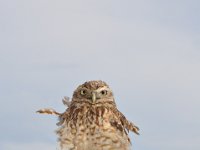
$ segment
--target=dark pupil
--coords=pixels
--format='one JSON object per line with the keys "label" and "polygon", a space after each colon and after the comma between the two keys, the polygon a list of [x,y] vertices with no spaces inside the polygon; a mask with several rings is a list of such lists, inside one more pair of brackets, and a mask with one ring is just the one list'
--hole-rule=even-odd
{"label": "dark pupil", "polygon": [[106,91],[101,91],[101,94],[104,95],[108,92]]}
{"label": "dark pupil", "polygon": [[85,94],[86,92],[87,91],[83,90],[82,93]]}

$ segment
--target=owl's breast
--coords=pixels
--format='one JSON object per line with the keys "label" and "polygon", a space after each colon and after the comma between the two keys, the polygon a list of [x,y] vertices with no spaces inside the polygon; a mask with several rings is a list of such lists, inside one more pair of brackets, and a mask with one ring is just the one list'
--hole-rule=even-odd
{"label": "owl's breast", "polygon": [[[74,146],[83,150],[90,150],[92,147],[92,150],[98,150],[102,149],[102,145],[104,145],[105,149],[109,149],[109,147],[111,148],[114,146],[116,150],[122,148],[122,146],[128,144],[129,146],[127,135],[113,127],[110,121],[115,120],[119,119],[113,114],[111,109],[108,109],[104,107],[84,107],[84,108],[74,111],[74,112],[69,119],[64,122],[62,126],[58,131],[59,135],[59,139],[62,146],[62,142],[65,145],[73,147]],[[93,148],[95,147],[96,149]]]}

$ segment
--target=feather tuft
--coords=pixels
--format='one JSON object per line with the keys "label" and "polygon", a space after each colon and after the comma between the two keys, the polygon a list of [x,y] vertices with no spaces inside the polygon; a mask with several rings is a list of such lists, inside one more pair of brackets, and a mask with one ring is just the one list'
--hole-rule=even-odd
{"label": "feather tuft", "polygon": [[41,109],[35,112],[42,114],[45,114],[58,115],[58,116],[62,114],[60,113],[59,113],[53,109],[51,108],[43,108],[45,109]]}

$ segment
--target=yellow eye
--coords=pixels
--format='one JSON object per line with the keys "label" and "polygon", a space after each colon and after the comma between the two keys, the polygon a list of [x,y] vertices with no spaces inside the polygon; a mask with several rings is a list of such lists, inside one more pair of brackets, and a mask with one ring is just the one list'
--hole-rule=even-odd
{"label": "yellow eye", "polygon": [[81,95],[85,95],[86,94],[86,90],[81,90],[80,93]]}
{"label": "yellow eye", "polygon": [[102,90],[101,93],[103,95],[107,95],[107,90]]}

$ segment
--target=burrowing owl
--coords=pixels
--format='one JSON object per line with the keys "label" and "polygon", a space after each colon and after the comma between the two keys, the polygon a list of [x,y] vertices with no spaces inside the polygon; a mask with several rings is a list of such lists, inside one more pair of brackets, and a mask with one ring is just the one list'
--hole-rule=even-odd
{"label": "burrowing owl", "polygon": [[105,82],[101,81],[89,81],[81,85],[74,91],[72,101],[69,103],[65,103],[69,106],[64,113],[59,113],[51,109],[44,109],[37,111],[41,113],[55,114],[59,116],[59,121],[58,125],[61,127],[56,131],[59,137],[59,141],[61,150],[129,150],[131,144],[130,140],[128,136],[128,130],[132,131],[138,134],[139,128],[132,123],[128,121],[124,115],[117,109],[115,101],[113,95],[113,93],[109,87]]}

